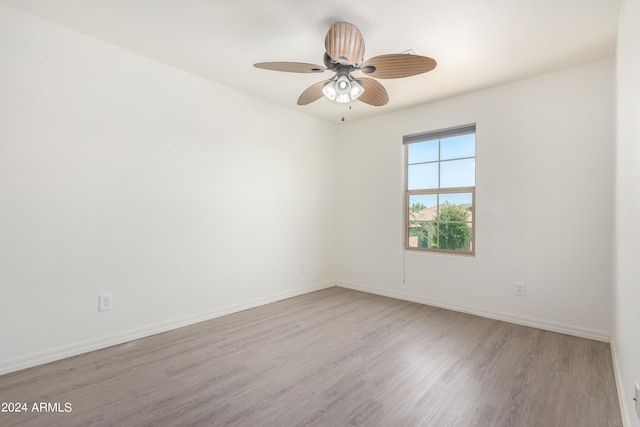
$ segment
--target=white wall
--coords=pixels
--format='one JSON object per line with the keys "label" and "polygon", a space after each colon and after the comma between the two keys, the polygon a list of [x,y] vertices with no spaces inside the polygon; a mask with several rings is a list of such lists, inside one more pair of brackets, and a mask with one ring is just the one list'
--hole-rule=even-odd
{"label": "white wall", "polygon": [[616,281],[613,304],[614,314],[612,333],[612,346],[621,402],[623,407],[623,415],[627,417],[625,426],[640,426],[640,420],[634,411],[634,381],[640,382],[640,280],[640,256],[637,245],[640,240],[640,166],[640,80],[640,3],[634,0],[623,0],[619,28],[617,52],[617,120],[616,219],[615,247],[616,257],[615,271]]}
{"label": "white wall", "polygon": [[[254,98],[0,5],[0,260],[0,374],[12,370],[269,301],[335,284],[334,258],[336,126]],[[98,314],[98,294],[113,293],[114,310]],[[299,273],[303,261],[308,272]]]}
{"label": "white wall", "polygon": [[[475,313],[605,341],[609,339],[612,268],[614,133],[614,60],[610,59],[591,64],[433,103],[366,121],[355,122],[341,127],[339,153],[339,248],[338,281],[341,285]],[[477,123],[476,216],[476,257],[403,251],[403,159],[402,136],[461,125]],[[514,296],[514,281],[525,281],[527,293],[525,298]]]}

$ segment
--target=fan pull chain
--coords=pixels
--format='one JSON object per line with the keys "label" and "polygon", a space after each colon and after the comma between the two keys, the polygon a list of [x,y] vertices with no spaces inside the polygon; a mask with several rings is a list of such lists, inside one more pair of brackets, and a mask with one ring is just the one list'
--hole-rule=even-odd
{"label": "fan pull chain", "polygon": [[[345,114],[343,110],[343,113],[341,121],[344,122],[345,120]],[[351,105],[349,105],[348,108],[350,110],[352,109]]]}

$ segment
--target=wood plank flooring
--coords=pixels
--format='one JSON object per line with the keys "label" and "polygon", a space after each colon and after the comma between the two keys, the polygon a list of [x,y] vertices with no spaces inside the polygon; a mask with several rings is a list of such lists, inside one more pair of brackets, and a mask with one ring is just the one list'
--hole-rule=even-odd
{"label": "wood plank flooring", "polygon": [[180,329],[0,377],[0,402],[39,402],[71,404],[71,413],[0,413],[0,426],[352,426],[483,426],[600,427],[622,425],[615,386],[609,344],[597,342],[374,295],[338,288],[330,288]]}

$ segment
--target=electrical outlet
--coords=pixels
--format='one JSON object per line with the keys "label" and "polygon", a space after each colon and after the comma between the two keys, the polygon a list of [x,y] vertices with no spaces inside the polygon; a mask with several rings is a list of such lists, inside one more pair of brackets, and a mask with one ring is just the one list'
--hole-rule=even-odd
{"label": "electrical outlet", "polygon": [[522,282],[515,282],[515,295],[518,296],[524,297],[526,294],[526,288],[524,283]]}
{"label": "electrical outlet", "polygon": [[640,418],[640,384],[637,380],[634,385],[635,385],[634,399],[635,403],[635,409],[637,417]]}
{"label": "electrical outlet", "polygon": [[306,273],[306,265],[305,263],[301,263],[300,266],[300,273]]}
{"label": "electrical outlet", "polygon": [[112,310],[113,301],[113,297],[112,294],[105,294],[99,296],[99,311],[107,311]]}

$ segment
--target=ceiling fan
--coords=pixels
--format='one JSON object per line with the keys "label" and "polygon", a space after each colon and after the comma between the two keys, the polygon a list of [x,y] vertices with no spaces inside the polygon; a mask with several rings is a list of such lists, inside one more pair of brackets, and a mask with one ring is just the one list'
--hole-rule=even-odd
{"label": "ceiling fan", "polygon": [[360,71],[369,76],[379,79],[392,79],[412,76],[433,70],[436,66],[436,61],[428,57],[407,53],[379,55],[364,61],[364,52],[365,48],[363,36],[355,25],[345,22],[335,22],[327,33],[325,40],[324,66],[306,63],[294,62],[265,62],[253,64],[256,68],[279,71],[298,73],[321,73],[327,70],[335,72],[335,77],[319,82],[307,88],[300,96],[297,101],[297,105],[307,105],[325,96],[331,100],[341,103],[346,103],[356,99],[374,106],[384,106],[389,100],[389,95],[383,85],[373,78],[365,77],[355,77],[351,74],[356,71]]}

